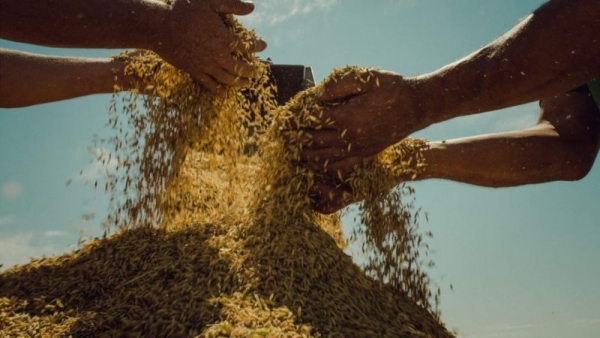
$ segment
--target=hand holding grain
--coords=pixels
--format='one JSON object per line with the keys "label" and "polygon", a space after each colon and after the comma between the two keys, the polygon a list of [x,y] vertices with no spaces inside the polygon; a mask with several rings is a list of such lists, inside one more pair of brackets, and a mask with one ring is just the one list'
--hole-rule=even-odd
{"label": "hand holding grain", "polygon": [[254,5],[250,2],[246,2],[239,0],[175,0],[172,4],[168,20],[165,24],[164,30],[165,36],[157,41],[154,50],[168,62],[190,74],[212,92],[219,93],[225,90],[224,86],[245,87],[250,86],[250,79],[256,76],[256,69],[246,62],[232,57],[235,52],[251,53],[263,51],[267,45],[262,39],[246,45],[241,42],[224,23],[223,16],[228,14],[239,15],[248,15],[254,10]]}
{"label": "hand holding grain", "polygon": [[319,99],[323,102],[323,110],[315,113],[314,119],[319,127],[308,130],[309,136],[303,145],[302,157],[310,163],[321,168],[330,173],[344,171],[396,143],[415,131],[424,127],[423,114],[418,107],[417,91],[413,81],[391,72],[368,70],[359,73],[335,74],[328,79],[319,95]]}

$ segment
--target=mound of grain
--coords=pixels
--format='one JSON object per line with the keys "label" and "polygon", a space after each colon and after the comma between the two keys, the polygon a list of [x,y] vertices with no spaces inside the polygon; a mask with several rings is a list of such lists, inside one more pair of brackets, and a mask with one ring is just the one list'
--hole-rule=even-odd
{"label": "mound of grain", "polygon": [[153,228],[127,230],[105,239],[93,241],[74,254],[37,261],[1,274],[2,314],[0,321],[3,332],[9,336],[38,336],[44,333],[51,337],[64,335],[83,336],[166,336],[170,337],[219,336],[247,337],[253,335],[274,337],[285,336],[396,337],[450,337],[431,315],[400,294],[366,276],[335,244],[329,235],[317,227],[294,224],[283,228],[243,225],[192,224],[176,231]]}

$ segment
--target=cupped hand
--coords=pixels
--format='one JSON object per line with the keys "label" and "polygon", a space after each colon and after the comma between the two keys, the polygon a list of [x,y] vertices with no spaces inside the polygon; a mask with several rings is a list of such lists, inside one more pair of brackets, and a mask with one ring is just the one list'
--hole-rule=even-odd
{"label": "cupped hand", "polygon": [[254,4],[239,0],[174,0],[171,5],[170,16],[165,24],[165,38],[158,41],[155,51],[168,62],[187,72],[209,90],[215,93],[220,93],[225,90],[225,86],[240,87],[248,87],[251,79],[258,75],[254,66],[245,61],[233,57],[234,52],[251,53],[260,52],[266,48],[266,43],[260,39],[244,44],[230,30],[226,25],[223,18],[224,15],[248,15],[254,10]]}
{"label": "cupped hand", "polygon": [[312,209],[323,214],[330,214],[336,212],[349,205],[360,200],[354,194],[350,186],[346,184],[317,183],[310,188],[309,195]]}
{"label": "cupped hand", "polygon": [[130,70],[126,70],[126,64],[137,58],[142,58],[150,52],[146,50],[135,49],[137,50],[127,50],[118,55],[114,55],[110,63],[111,74],[113,75],[113,80],[110,88],[117,91],[124,90],[130,90],[135,89],[139,91],[144,89],[139,87],[143,83],[143,79],[135,72]]}
{"label": "cupped hand", "polygon": [[[394,187],[404,182],[419,180],[423,178],[418,172],[422,172],[417,164],[414,170],[408,169],[397,171],[389,171],[388,174],[380,179],[375,178],[376,182],[371,181],[361,174],[357,174],[356,170],[364,172],[370,170],[365,167],[355,166],[345,172],[338,175],[333,175],[324,180],[316,181],[309,189],[309,196],[312,209],[320,213],[329,214],[336,212],[351,204],[365,200],[371,201],[378,196],[387,192]],[[352,180],[352,176],[360,182],[357,190],[353,190],[353,186],[357,181]],[[400,157],[393,163],[399,163],[403,161]]]}
{"label": "cupped hand", "polygon": [[323,110],[315,113],[312,119],[317,121],[318,128],[310,128],[306,131],[310,136],[303,141],[301,157],[315,167],[330,173],[345,171],[366,159],[375,155],[389,146],[398,142],[413,132],[424,127],[423,114],[419,108],[418,92],[413,81],[391,72],[372,70],[336,75],[326,80],[318,98],[323,104]]}

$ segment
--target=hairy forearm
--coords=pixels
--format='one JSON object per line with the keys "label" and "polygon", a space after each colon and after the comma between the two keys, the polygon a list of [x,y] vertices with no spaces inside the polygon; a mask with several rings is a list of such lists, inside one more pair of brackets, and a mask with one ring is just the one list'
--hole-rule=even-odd
{"label": "hairy forearm", "polygon": [[[110,58],[76,58],[47,56],[0,49],[0,103],[0,107],[9,108],[20,107],[73,98],[92,94],[109,93],[113,92],[115,84],[123,85],[124,78],[122,74],[123,64]],[[118,83],[114,82],[116,77]]]}
{"label": "hairy forearm", "polygon": [[542,124],[533,128],[521,131],[485,135],[431,143],[429,148],[423,152],[427,166],[426,171],[419,179],[439,178],[488,187],[507,187],[561,180],[576,180],[585,176],[591,167],[598,151],[597,143],[576,137],[566,137],[559,135],[550,125]]}
{"label": "hairy forearm", "polygon": [[600,0],[551,0],[502,37],[478,51],[458,61],[432,73],[416,78],[423,88],[423,92],[428,93],[432,96],[423,102],[427,124],[440,122],[451,118],[504,108],[537,100],[566,92],[600,75]]}
{"label": "hairy forearm", "polygon": [[88,0],[84,1],[62,0],[3,0],[0,9],[0,38],[27,43],[58,47],[101,48],[137,48],[152,49],[160,24],[167,14],[169,9],[165,1],[157,0]]}

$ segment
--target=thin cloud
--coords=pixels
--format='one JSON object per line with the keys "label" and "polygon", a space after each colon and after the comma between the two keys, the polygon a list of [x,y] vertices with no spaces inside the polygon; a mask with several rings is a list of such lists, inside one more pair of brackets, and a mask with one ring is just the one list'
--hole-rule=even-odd
{"label": "thin cloud", "polygon": [[4,216],[0,216],[0,227],[6,226],[10,226],[16,223],[16,217],[13,215],[2,215]]}
{"label": "thin cloud", "polygon": [[2,196],[7,199],[16,199],[20,197],[22,193],[22,187],[20,183],[13,181],[12,181],[3,185],[2,190]]}
{"label": "thin cloud", "polygon": [[339,4],[341,0],[263,0],[256,4],[256,10],[251,14],[240,18],[247,26],[270,25],[274,25],[288,20],[294,17],[302,15],[306,15],[312,12],[319,11],[329,11]]}
{"label": "thin cloud", "polygon": [[3,250],[0,250],[0,264],[2,264],[2,268],[0,270],[4,270],[18,264],[23,264],[29,262],[30,257],[40,257],[57,253],[60,249],[57,245],[50,243],[43,244],[33,243],[35,236],[33,233],[21,233],[12,236],[0,238],[0,246]]}
{"label": "thin cloud", "polygon": [[583,318],[577,319],[572,321],[571,324],[580,327],[600,327],[600,317],[596,318]]}
{"label": "thin cloud", "polygon": [[44,236],[49,237],[63,237],[67,235],[68,234],[64,231],[59,230],[56,230],[52,231],[48,231],[44,232]]}
{"label": "thin cloud", "polygon": [[0,266],[0,272],[16,265],[28,263],[33,258],[40,258],[63,254],[74,250],[78,247],[75,233],[71,234],[69,232],[61,230],[50,230],[42,232],[22,232],[0,237]]}

